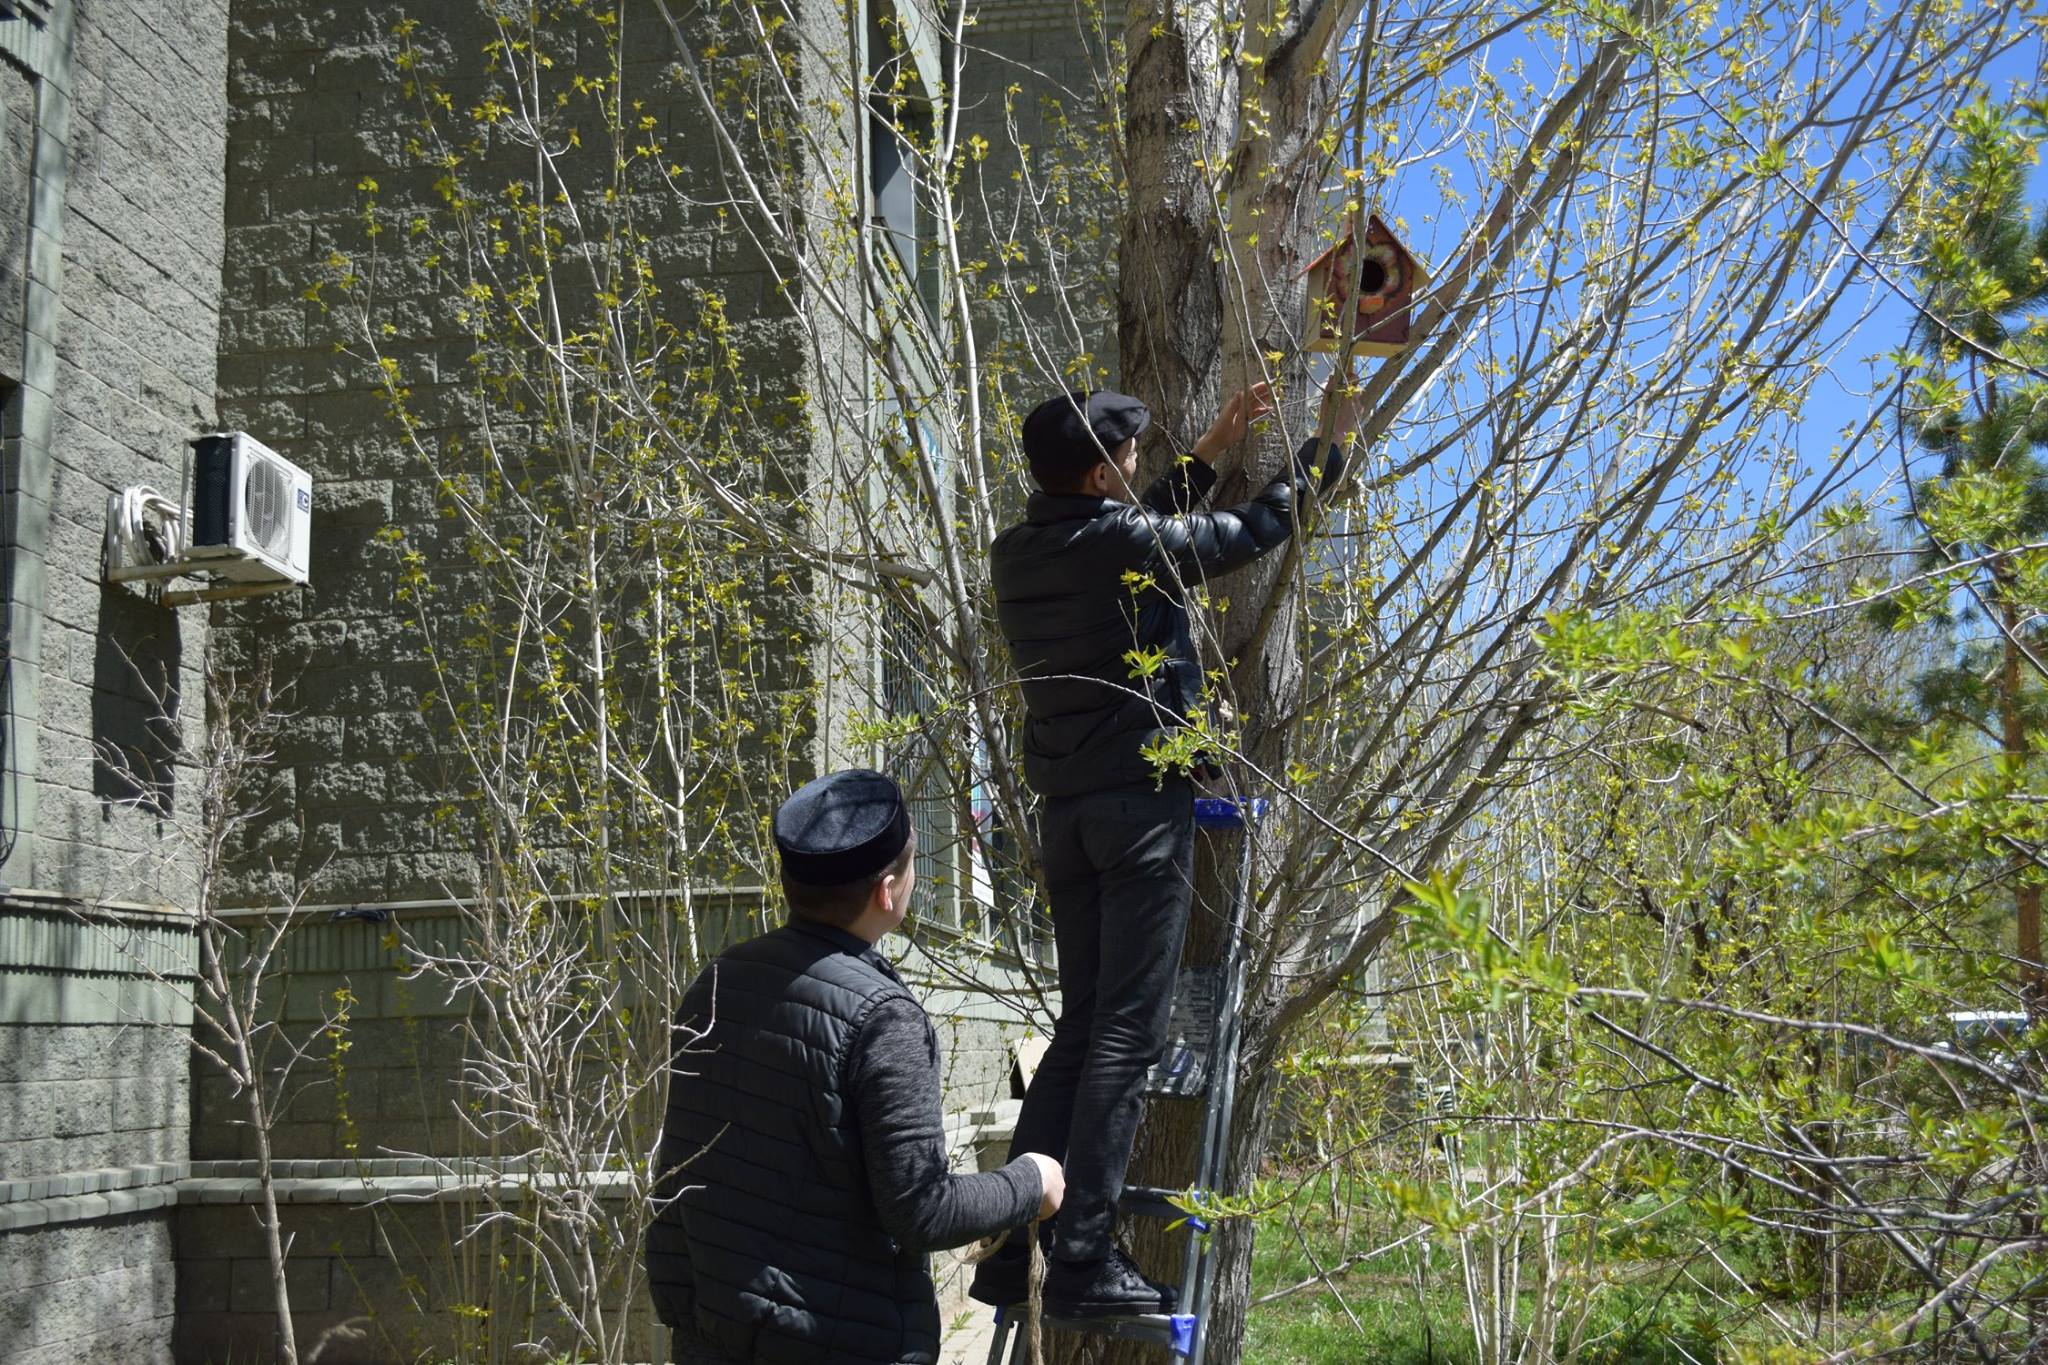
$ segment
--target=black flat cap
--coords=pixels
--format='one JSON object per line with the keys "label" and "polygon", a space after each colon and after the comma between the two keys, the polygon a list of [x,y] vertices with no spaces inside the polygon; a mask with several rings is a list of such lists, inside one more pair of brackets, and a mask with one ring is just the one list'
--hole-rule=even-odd
{"label": "black flat cap", "polygon": [[803,786],[783,803],[775,815],[774,832],[785,874],[795,881],[814,886],[836,886],[856,881],[887,868],[903,850],[910,836],[908,814],[898,785],[886,775],[867,769],[852,769],[824,775]]}
{"label": "black flat cap", "polygon": [[1049,476],[1062,481],[1083,475],[1126,440],[1143,432],[1149,424],[1150,412],[1142,402],[1111,390],[1074,391],[1056,396],[1036,406],[1023,422],[1022,445],[1033,470],[1042,480]]}

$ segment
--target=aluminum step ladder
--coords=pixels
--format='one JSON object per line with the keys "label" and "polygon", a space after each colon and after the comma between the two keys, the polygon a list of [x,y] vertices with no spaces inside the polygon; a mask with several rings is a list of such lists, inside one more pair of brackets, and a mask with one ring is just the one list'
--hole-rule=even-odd
{"label": "aluminum step ladder", "polygon": [[[1239,1034],[1238,1017],[1244,986],[1243,942],[1252,864],[1248,849],[1239,861],[1223,962],[1219,967],[1184,969],[1177,978],[1168,1049],[1147,1080],[1147,1096],[1203,1100],[1204,1110],[1193,1191],[1212,1192],[1220,1181],[1234,1103]],[[1210,1225],[1171,1202],[1180,1191],[1130,1186],[1123,1191],[1118,1208],[1123,1215],[1184,1221],[1188,1234],[1176,1298],[1177,1313],[1073,1318],[1042,1314],[1043,1326],[1068,1332],[1156,1343],[1192,1365],[1203,1365],[1207,1316],[1214,1287],[1213,1253],[1205,1235]],[[1267,800],[1203,797],[1194,801],[1197,828],[1215,831],[1243,831],[1267,812]],[[1010,1365],[1026,1365],[1028,1341],[1022,1305],[996,1311],[997,1326],[987,1365],[1002,1365],[1008,1347]]]}

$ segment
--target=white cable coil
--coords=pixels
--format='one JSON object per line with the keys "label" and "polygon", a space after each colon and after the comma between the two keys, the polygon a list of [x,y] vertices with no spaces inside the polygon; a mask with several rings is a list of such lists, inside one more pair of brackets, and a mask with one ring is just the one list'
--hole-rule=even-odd
{"label": "white cable coil", "polygon": [[[131,566],[166,563],[182,559],[186,551],[183,508],[177,503],[146,484],[121,490],[114,529],[119,541],[120,563]],[[150,537],[152,515],[158,536],[154,543]]]}

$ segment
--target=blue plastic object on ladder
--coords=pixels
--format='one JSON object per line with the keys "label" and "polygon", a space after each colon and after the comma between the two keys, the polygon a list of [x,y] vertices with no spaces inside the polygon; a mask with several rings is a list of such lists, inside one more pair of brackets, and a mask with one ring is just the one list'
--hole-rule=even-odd
{"label": "blue plastic object on ladder", "polygon": [[1197,1320],[1195,1314],[1173,1315],[1170,1319],[1170,1335],[1169,1349],[1175,1354],[1184,1358],[1191,1353],[1195,1326]]}
{"label": "blue plastic object on ladder", "polygon": [[1255,821],[1266,816],[1270,804],[1267,798],[1252,798],[1248,801],[1230,797],[1197,797],[1194,802],[1195,822],[1198,827],[1208,829],[1237,829],[1243,827],[1248,818]]}

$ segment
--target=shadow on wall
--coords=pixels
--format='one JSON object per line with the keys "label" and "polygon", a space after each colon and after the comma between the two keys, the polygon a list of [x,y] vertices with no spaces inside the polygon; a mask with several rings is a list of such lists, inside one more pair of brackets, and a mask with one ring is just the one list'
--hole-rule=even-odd
{"label": "shadow on wall", "polygon": [[103,817],[111,820],[114,807],[130,808],[163,817],[174,810],[176,760],[181,750],[181,632],[177,614],[123,588],[106,588],[101,593],[90,717],[94,747],[93,794],[101,801]]}

